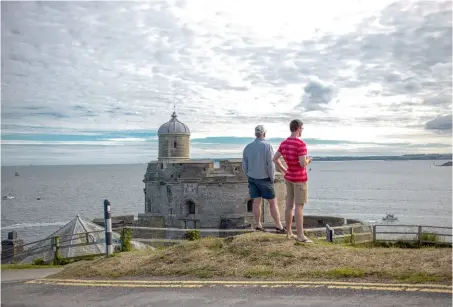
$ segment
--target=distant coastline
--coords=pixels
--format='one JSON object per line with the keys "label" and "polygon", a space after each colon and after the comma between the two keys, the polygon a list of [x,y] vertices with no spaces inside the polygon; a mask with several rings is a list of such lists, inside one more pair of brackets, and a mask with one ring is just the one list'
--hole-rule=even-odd
{"label": "distant coastline", "polygon": [[314,156],[312,161],[346,161],[367,160],[373,160],[396,161],[419,160],[452,160],[452,154],[409,154],[411,155],[393,156],[330,156],[318,157]]}
{"label": "distant coastline", "polygon": [[[372,156],[313,156],[313,161],[374,161],[398,161],[421,160],[440,160],[449,161],[453,160],[452,154],[405,154],[407,155],[395,156],[382,156],[378,155]],[[84,163],[78,164],[37,164],[7,165],[2,165],[2,167],[9,167],[42,166],[79,166],[102,165],[141,165],[149,163],[147,162],[133,163],[129,163],[96,163],[88,164]],[[206,157],[204,158],[193,158],[190,160],[212,160],[217,161],[222,160],[237,159],[239,158],[225,157]]]}

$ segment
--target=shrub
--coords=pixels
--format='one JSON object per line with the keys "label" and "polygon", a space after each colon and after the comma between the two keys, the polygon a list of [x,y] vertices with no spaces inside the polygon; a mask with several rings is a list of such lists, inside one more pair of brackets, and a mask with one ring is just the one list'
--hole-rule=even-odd
{"label": "shrub", "polygon": [[121,237],[120,235],[121,241],[121,247],[120,251],[125,252],[130,251],[132,250],[131,237],[131,230],[127,228],[123,228],[121,232]]}
{"label": "shrub", "polygon": [[37,258],[33,259],[33,264],[36,265],[44,265],[45,263],[43,259],[44,258]]}
{"label": "shrub", "polygon": [[65,258],[61,258],[59,262],[59,265],[65,265],[69,264],[70,260],[69,262],[69,259]]}
{"label": "shrub", "polygon": [[422,232],[421,236],[421,240],[423,241],[434,242],[439,242],[440,240],[437,234],[437,233]]}
{"label": "shrub", "polygon": [[200,238],[200,231],[198,230],[191,230],[186,232],[186,238],[188,241],[192,241],[199,240]]}

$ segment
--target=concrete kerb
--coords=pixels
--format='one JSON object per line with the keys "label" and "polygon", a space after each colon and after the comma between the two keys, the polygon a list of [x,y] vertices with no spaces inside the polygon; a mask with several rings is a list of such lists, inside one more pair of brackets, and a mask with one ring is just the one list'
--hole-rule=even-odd
{"label": "concrete kerb", "polygon": [[34,280],[44,278],[60,272],[64,268],[40,268],[38,269],[11,269],[1,270],[1,282],[3,283],[12,282],[16,282]]}

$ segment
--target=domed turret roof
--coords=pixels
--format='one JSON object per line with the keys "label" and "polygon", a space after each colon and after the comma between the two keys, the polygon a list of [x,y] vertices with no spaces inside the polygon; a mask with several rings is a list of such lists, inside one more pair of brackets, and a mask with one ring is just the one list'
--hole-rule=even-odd
{"label": "domed turret roof", "polygon": [[158,135],[173,134],[183,134],[190,135],[190,131],[187,125],[186,125],[178,120],[175,112],[173,112],[172,116],[171,114],[172,119],[168,122],[167,122],[160,126],[158,130]]}

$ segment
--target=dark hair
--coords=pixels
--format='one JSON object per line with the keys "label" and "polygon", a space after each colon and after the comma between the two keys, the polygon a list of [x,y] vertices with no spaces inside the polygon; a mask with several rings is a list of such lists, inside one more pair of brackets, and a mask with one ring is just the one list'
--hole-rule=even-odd
{"label": "dark hair", "polygon": [[296,119],[291,121],[289,127],[290,125],[290,131],[293,132],[297,131],[299,128],[303,126],[303,123],[299,120]]}

